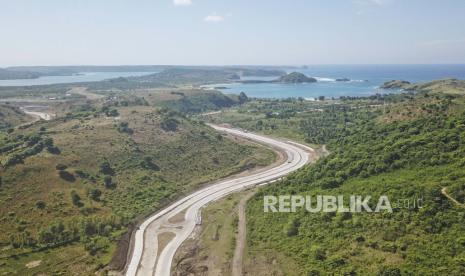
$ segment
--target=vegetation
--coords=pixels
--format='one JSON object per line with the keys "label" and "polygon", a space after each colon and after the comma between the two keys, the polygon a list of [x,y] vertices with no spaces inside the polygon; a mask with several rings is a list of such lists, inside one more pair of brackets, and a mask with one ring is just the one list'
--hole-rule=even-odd
{"label": "vegetation", "polygon": [[11,130],[16,126],[27,123],[32,121],[32,118],[25,114],[18,108],[14,106],[8,105],[0,105],[0,130],[6,131]]}
{"label": "vegetation", "polygon": [[[462,275],[465,271],[464,260],[465,245],[460,234],[465,232],[465,208],[448,199],[442,192],[444,187],[452,198],[464,203],[464,183],[465,138],[464,134],[465,118],[465,94],[460,91],[465,82],[447,80],[412,86],[422,88],[397,95],[377,95],[367,98],[346,98],[321,102],[308,102],[296,99],[274,100],[254,100],[235,110],[211,116],[212,121],[226,121],[251,130],[297,138],[308,143],[326,144],[331,154],[314,165],[308,166],[285,179],[264,189],[251,200],[247,210],[248,224],[248,259],[245,267],[267,267],[280,270],[283,275],[326,275],[327,271],[340,275],[427,275],[436,274]],[[393,213],[312,213],[301,211],[294,213],[263,213],[263,195],[290,195],[344,195],[347,201],[350,195],[370,195],[373,199],[386,194],[395,208]]]}
{"label": "vegetation", "polygon": [[318,81],[314,78],[308,77],[305,75],[301,73],[297,72],[293,72],[283,76],[276,80],[277,82],[290,83],[304,83],[314,82]]}
{"label": "vegetation", "polygon": [[28,79],[37,78],[41,75],[39,74],[34,72],[22,71],[17,71],[4,69],[0,68],[0,80],[19,79]]}
{"label": "vegetation", "polygon": [[[2,165],[0,192],[0,217],[2,221],[1,245],[3,249],[0,255],[0,273],[10,274],[53,273],[90,275],[108,264],[121,236],[138,217],[156,210],[179,195],[191,191],[203,183],[237,172],[248,166],[266,165],[273,160],[273,153],[253,145],[240,145],[216,132],[207,126],[180,113],[144,105],[112,106],[107,110],[116,109],[119,117],[107,117],[104,110],[93,102],[91,111],[73,112],[51,121],[39,121],[25,128],[18,128],[9,133],[1,132],[0,144]],[[30,261],[43,261],[39,266],[32,268],[26,266]],[[172,127],[171,121],[176,121],[176,128]]]}
{"label": "vegetation", "polygon": [[463,95],[465,92],[465,85],[464,81],[455,79],[444,79],[423,83],[418,83],[412,84],[406,81],[395,80],[384,83],[380,88],[389,89],[402,89],[408,91],[413,91],[420,92],[428,94],[435,94],[437,93],[442,94]]}

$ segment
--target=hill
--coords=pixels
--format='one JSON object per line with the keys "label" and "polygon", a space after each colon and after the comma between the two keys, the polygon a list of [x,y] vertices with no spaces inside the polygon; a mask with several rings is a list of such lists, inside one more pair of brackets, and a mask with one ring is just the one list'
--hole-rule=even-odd
{"label": "hill", "polygon": [[293,72],[286,75],[280,77],[279,79],[275,80],[275,82],[290,83],[307,83],[316,82],[318,81],[314,78],[308,77],[305,75],[301,73],[297,72]]}
{"label": "hill", "polygon": [[[465,245],[462,234],[465,230],[465,210],[462,205],[465,201],[464,171],[465,149],[464,127],[465,123],[465,95],[459,92],[463,81],[453,80],[441,80],[422,84],[409,84],[416,89],[405,93],[364,98],[343,99],[321,103],[294,101],[252,101],[241,107],[238,113],[231,112],[217,115],[216,121],[224,120],[251,130],[290,137],[298,137],[314,144],[326,144],[330,152],[328,156],[292,175],[280,182],[266,187],[253,198],[247,208],[247,258],[244,271],[256,275],[265,275],[264,271],[274,271],[279,275],[324,275],[329,272],[339,275],[416,275],[435,274],[462,275],[464,271]],[[317,195],[343,196],[345,205],[351,195],[370,196],[375,199],[372,209],[381,195],[387,195],[393,207],[393,213],[375,213],[307,212],[303,210],[293,213],[263,213],[264,195],[291,195],[312,196],[313,201]],[[452,192],[445,195],[444,190]]]}
{"label": "hill", "polygon": [[407,81],[399,80],[393,80],[391,81],[386,82],[379,88],[386,89],[403,89],[408,88],[411,83]]}
{"label": "hill", "polygon": [[465,93],[465,81],[456,79],[443,79],[424,83],[419,83],[411,84],[410,82],[404,81],[395,80],[384,83],[380,88],[387,89],[402,89],[407,91],[411,91],[427,93],[457,94],[461,94],[461,95]]}
{"label": "hill", "polygon": [[23,113],[19,108],[12,106],[8,105],[0,104],[0,131],[4,131],[12,128],[21,124],[22,124],[33,121],[33,118]]}
{"label": "hill", "polygon": [[0,68],[0,80],[20,79],[30,79],[37,78],[42,75],[39,74],[39,73],[27,71],[21,71],[9,70]]}
{"label": "hill", "polygon": [[[0,216],[2,222],[0,263],[0,274],[68,274],[91,275],[108,264],[122,235],[138,217],[150,213],[184,193],[191,191],[203,183],[246,169],[267,164],[274,159],[273,154],[266,150],[249,144],[239,144],[233,139],[220,135],[208,126],[172,111],[142,105],[116,106],[112,105],[81,110],[50,121],[41,121],[25,128],[17,129],[10,133],[3,133],[4,138],[0,142],[1,155]],[[40,264],[31,267],[31,262]]]}

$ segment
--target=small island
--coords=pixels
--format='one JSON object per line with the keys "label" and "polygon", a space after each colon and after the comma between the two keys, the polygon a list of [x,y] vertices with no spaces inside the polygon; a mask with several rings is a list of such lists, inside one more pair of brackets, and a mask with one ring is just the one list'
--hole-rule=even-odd
{"label": "small island", "polygon": [[292,84],[301,83],[312,83],[317,82],[317,79],[313,78],[314,77],[309,77],[304,74],[297,72],[293,72],[282,76],[277,79],[273,80],[245,80],[239,81],[240,83],[247,84],[251,84],[270,83],[294,83]]}
{"label": "small island", "polygon": [[315,78],[309,77],[301,73],[297,72],[293,72],[286,75],[282,76],[278,79],[272,82],[289,83],[310,83],[317,82],[317,80]]}

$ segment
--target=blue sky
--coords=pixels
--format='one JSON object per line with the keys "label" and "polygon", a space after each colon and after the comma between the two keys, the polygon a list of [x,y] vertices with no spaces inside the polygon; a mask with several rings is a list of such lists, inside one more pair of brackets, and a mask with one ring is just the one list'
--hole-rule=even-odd
{"label": "blue sky", "polygon": [[0,0],[0,66],[27,65],[130,64],[183,64],[206,65],[239,64],[288,65],[315,64],[378,64],[465,63],[465,1],[458,0],[287,0],[80,0]]}

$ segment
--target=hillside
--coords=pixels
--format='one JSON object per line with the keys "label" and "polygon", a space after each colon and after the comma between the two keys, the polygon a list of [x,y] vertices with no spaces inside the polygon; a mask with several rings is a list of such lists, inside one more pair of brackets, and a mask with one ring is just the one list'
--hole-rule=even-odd
{"label": "hillside", "polygon": [[[239,103],[239,100],[235,97],[223,94],[217,91],[209,90],[181,90],[177,91],[170,91],[171,96],[165,100],[155,100],[151,101],[149,96],[148,100],[154,104],[154,105],[178,111],[184,113],[198,113],[210,110],[216,110],[233,106]],[[161,97],[158,95],[154,97]]]}
{"label": "hillside", "polygon": [[30,79],[37,78],[41,75],[39,73],[27,71],[21,71],[9,70],[0,68],[0,80],[20,79]]}
{"label": "hillside", "polygon": [[391,81],[385,82],[384,84],[380,86],[380,88],[385,89],[403,89],[408,88],[411,83],[407,81],[399,80],[393,80]]}
{"label": "hillside", "polygon": [[[274,271],[279,275],[324,275],[329,271],[338,275],[464,275],[465,244],[461,233],[465,232],[465,209],[444,195],[442,190],[450,191],[450,197],[463,204],[465,192],[463,167],[465,158],[464,116],[465,95],[458,93],[450,93],[450,86],[458,91],[462,81],[451,81],[447,80],[413,85],[417,90],[398,95],[374,96],[369,98],[347,99],[319,103],[292,101],[272,101],[250,102],[236,113],[217,114],[215,121],[223,119],[247,129],[290,137],[298,137],[314,144],[326,144],[331,154],[318,162],[290,176],[285,180],[265,188],[250,201],[247,210],[247,258],[245,266],[246,273],[257,275],[266,275],[265,271]],[[294,213],[263,213],[263,195],[290,195],[307,195],[343,195],[346,203],[350,195],[368,195],[376,199],[381,195],[387,195],[394,209],[394,213],[312,213],[301,211]]]}
{"label": "hillside", "polygon": [[406,81],[401,81],[395,80],[384,83],[380,88],[387,89],[402,89],[407,91],[411,91],[427,93],[457,94],[463,95],[465,92],[465,81],[456,79],[443,79],[430,82],[422,83],[418,83],[412,84]]}
{"label": "hillside", "polygon": [[19,125],[22,124],[33,121],[33,118],[23,113],[19,108],[12,106],[8,105],[0,104],[0,131],[9,129]]}
{"label": "hillside", "polygon": [[172,200],[182,193],[190,191],[203,183],[255,166],[268,164],[274,157],[269,151],[246,144],[241,145],[197,121],[189,119],[178,113],[141,105],[113,107],[71,113],[55,120],[38,122],[29,127],[16,130],[9,134],[0,142],[1,151],[0,214],[2,221],[0,264],[0,274],[23,274],[43,273],[91,275],[109,263],[120,237],[137,218],[153,211]]}

